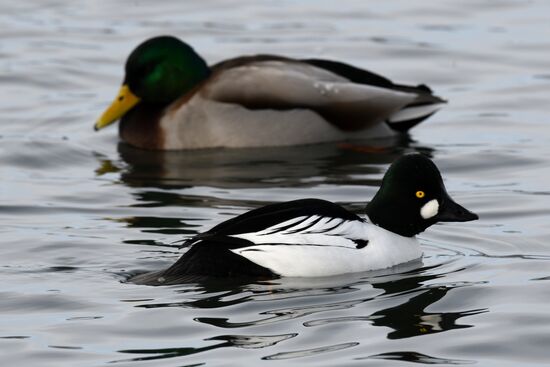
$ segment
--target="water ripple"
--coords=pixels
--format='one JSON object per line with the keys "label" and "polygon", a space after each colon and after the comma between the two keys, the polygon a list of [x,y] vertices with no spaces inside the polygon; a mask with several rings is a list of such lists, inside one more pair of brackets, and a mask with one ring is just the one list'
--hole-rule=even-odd
{"label": "water ripple", "polygon": [[266,336],[252,335],[222,335],[204,339],[206,341],[214,340],[223,342],[199,348],[187,347],[173,348],[151,349],[136,349],[120,350],[119,353],[136,354],[141,354],[146,356],[136,358],[112,361],[112,363],[119,362],[156,360],[161,359],[188,356],[221,348],[234,347],[248,349],[259,349],[273,346],[279,343],[297,336],[299,334],[293,333],[294,334],[271,335]]}
{"label": "water ripple", "polygon": [[320,347],[289,352],[283,352],[263,357],[262,359],[267,360],[282,360],[298,358],[313,356],[324,353],[337,351],[354,347],[360,344],[356,342],[350,342],[348,343],[343,343],[339,344]]}
{"label": "water ripple", "polygon": [[362,358],[356,358],[356,360],[373,359],[394,360],[398,361],[411,362],[423,364],[432,364],[455,365],[474,364],[477,362],[473,360],[450,359],[434,357],[420,353],[412,351],[397,351],[395,352],[389,352],[385,353],[377,354]]}
{"label": "water ripple", "polygon": [[237,328],[269,324],[277,322],[285,321],[303,317],[319,313],[338,310],[343,310],[351,308],[368,301],[371,298],[328,304],[313,305],[309,306],[290,308],[260,312],[261,315],[275,315],[269,317],[257,319],[252,321],[240,322],[231,322],[226,318],[196,318],[193,320],[203,323],[223,328]]}

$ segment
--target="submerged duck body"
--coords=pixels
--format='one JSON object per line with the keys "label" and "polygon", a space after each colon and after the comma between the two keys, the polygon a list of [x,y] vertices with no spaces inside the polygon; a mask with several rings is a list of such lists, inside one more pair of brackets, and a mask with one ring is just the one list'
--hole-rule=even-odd
{"label": "submerged duck body", "polygon": [[120,119],[120,137],[129,144],[145,149],[176,150],[219,147],[254,147],[294,145],[387,136],[393,131],[405,131],[435,113],[445,101],[434,95],[427,86],[410,86],[398,85],[379,75],[339,62],[317,59],[295,59],[271,55],[244,56],[224,61],[210,67],[190,46],[173,37],[163,36],[145,41],[132,52],[126,64],[126,75],[118,96],[94,126],[99,129]]}
{"label": "submerged duck body", "polygon": [[271,278],[280,276],[301,277],[327,276],[387,268],[420,258],[422,253],[419,243],[415,236],[436,222],[447,221],[468,221],[478,219],[476,215],[454,202],[447,194],[438,170],[428,158],[415,154],[402,157],[394,162],[384,177],[381,188],[367,207],[367,220],[331,202],[315,199],[305,199],[270,205],[250,211],[220,224],[208,231],[191,238],[184,243],[190,248],[175,264],[165,270],[136,277],[134,282],[149,284],[173,284],[194,276],[210,276],[225,277],[246,276]]}

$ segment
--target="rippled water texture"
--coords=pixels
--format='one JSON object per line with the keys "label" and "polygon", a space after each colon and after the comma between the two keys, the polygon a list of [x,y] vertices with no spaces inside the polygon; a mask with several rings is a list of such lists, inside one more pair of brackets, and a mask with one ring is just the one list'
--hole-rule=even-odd
{"label": "rippled water texture", "polygon": [[[5,366],[259,366],[264,365],[383,366],[420,364],[502,366],[548,365],[550,358],[550,231],[549,227],[550,47],[548,35],[549,1],[353,1],[349,2],[291,1],[153,1],[37,1],[1,2],[0,7],[0,196],[0,356]],[[157,34],[174,34],[188,41],[211,63],[237,54],[276,53],[292,56],[334,58],[368,68],[402,83],[426,83],[451,103],[404,139],[277,149],[223,150],[171,153],[142,152],[119,144],[115,127],[94,134],[92,123],[117,91],[126,55],[142,40]],[[167,287],[138,286],[124,282],[132,274],[162,268],[180,257],[176,241],[259,205],[305,197],[330,199],[360,213],[375,191],[388,164],[399,155],[417,150],[431,155],[443,172],[448,189],[457,201],[481,215],[479,221],[434,226],[421,235],[425,255],[423,262],[385,271],[320,279],[289,279],[253,284],[218,281]]]}

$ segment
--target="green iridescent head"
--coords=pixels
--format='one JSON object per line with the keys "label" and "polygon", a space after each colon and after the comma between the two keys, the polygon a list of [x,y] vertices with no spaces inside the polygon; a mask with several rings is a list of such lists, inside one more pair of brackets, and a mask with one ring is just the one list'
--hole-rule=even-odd
{"label": "green iridescent head", "polygon": [[159,36],[148,40],[139,45],[129,56],[125,68],[126,74],[119,93],[113,102],[96,123],[96,129],[106,126],[119,119],[127,112],[139,103],[147,103],[161,107],[166,106],[192,90],[210,75],[210,70],[205,61],[187,44],[172,36]]}

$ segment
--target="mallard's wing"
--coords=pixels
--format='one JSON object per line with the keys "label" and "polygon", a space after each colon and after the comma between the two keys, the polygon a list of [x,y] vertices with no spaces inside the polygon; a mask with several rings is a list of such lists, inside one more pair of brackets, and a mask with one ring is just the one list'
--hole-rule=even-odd
{"label": "mallard's wing", "polygon": [[424,84],[415,86],[411,86],[396,84],[381,75],[340,62],[320,59],[306,59],[301,61],[329,70],[355,83],[370,85],[402,92],[415,94],[416,98],[411,102],[396,112],[386,118],[386,122],[394,129],[400,131],[405,131],[429,117],[439,110],[447,101],[433,94],[432,90]]}
{"label": "mallard's wing", "polygon": [[348,131],[359,130],[385,120],[394,128],[403,132],[436,112],[445,101],[434,95],[426,85],[410,86],[395,84],[383,76],[340,62],[318,59],[297,60],[275,56],[259,55],[232,59],[213,66],[213,76],[209,82],[205,84],[204,89],[208,97],[221,102],[236,103],[251,109],[270,109],[287,110],[300,108],[313,110],[339,129]]}
{"label": "mallard's wing", "polygon": [[289,110],[294,109],[308,109],[313,110],[339,129],[348,131],[359,130],[385,120],[390,116],[418,99],[418,92],[401,88],[388,88],[386,84],[381,82],[368,84],[354,81],[348,73],[336,72],[334,65],[346,65],[338,63],[322,64],[318,61],[304,61],[266,56],[257,56],[234,59],[214,66],[212,77],[201,89],[201,96],[220,102],[238,104],[252,110],[263,109]]}

